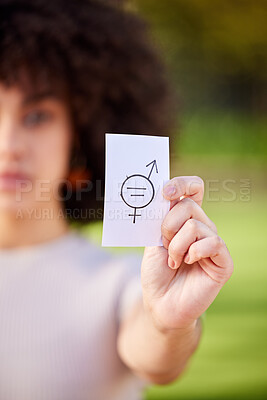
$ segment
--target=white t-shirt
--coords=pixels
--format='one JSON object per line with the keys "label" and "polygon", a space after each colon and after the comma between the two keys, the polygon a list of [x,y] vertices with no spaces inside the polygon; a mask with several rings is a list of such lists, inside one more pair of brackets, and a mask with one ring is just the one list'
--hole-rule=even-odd
{"label": "white t-shirt", "polygon": [[140,254],[115,255],[94,244],[79,232],[72,230],[66,234],[47,242],[24,248],[0,249],[0,400],[137,400],[142,398],[143,389],[148,383],[133,374],[121,360],[118,354],[116,345],[119,323],[122,317],[142,295],[140,271],[142,258]]}

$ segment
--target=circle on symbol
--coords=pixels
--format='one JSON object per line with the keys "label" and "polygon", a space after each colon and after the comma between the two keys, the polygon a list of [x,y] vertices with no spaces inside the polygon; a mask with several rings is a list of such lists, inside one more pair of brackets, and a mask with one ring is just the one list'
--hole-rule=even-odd
{"label": "circle on symbol", "polygon": [[152,183],[146,176],[139,174],[135,174],[126,178],[121,187],[121,196],[123,200],[129,207],[137,209],[138,208],[143,208],[150,204],[154,197],[155,191],[154,187]]}

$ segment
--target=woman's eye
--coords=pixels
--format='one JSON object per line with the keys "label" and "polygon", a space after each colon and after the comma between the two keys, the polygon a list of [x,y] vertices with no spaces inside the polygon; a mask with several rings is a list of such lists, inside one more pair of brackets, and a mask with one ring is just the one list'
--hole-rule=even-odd
{"label": "woman's eye", "polygon": [[27,114],[23,119],[23,121],[24,125],[29,127],[34,126],[47,121],[51,119],[52,115],[48,112],[42,111],[35,111]]}

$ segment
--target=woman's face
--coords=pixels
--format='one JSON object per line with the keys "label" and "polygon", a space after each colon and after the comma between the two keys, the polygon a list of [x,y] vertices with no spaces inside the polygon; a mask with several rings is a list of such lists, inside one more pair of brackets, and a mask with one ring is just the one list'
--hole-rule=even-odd
{"label": "woman's face", "polygon": [[27,211],[32,209],[47,208],[59,201],[57,189],[60,183],[68,175],[70,153],[72,145],[72,132],[69,113],[65,104],[50,93],[39,93],[32,97],[27,97],[16,87],[7,88],[0,83],[0,211],[9,212]]}

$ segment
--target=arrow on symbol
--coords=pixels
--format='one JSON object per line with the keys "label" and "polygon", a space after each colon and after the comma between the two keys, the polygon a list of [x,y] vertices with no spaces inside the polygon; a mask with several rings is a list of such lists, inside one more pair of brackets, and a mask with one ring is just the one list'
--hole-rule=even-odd
{"label": "arrow on symbol", "polygon": [[150,172],[148,176],[148,180],[150,178],[152,171],[155,165],[156,171],[158,174],[158,170],[156,160],[153,160],[153,161],[146,165],[146,167],[147,167],[152,164],[152,166]]}

